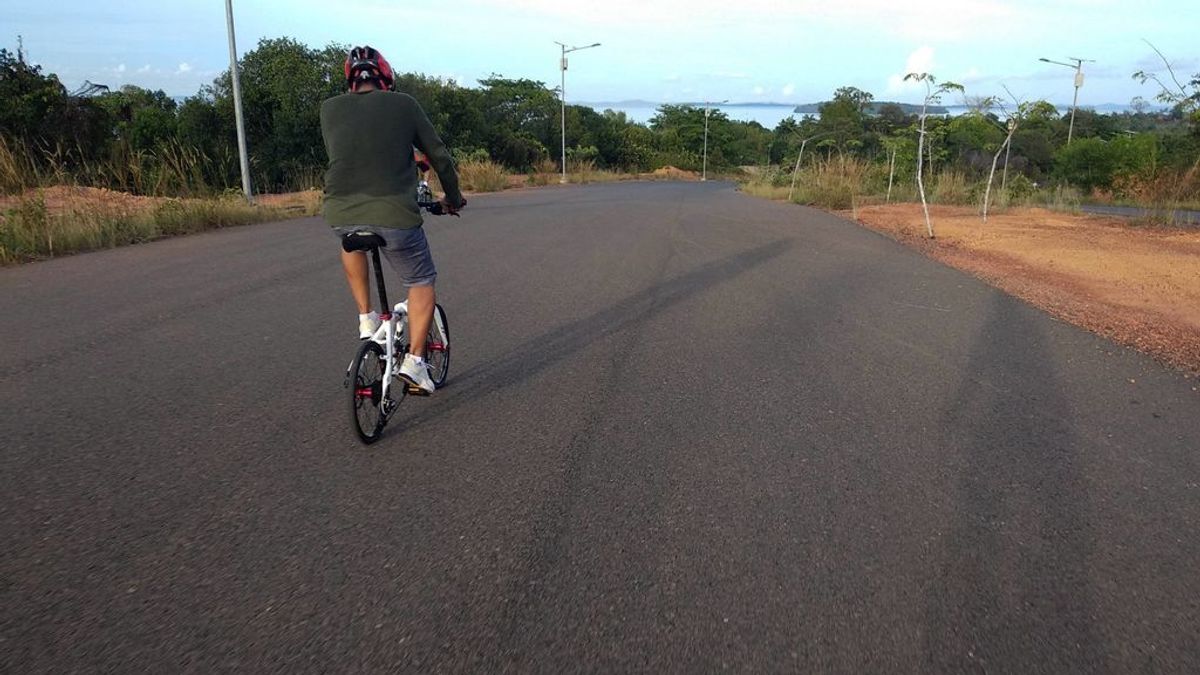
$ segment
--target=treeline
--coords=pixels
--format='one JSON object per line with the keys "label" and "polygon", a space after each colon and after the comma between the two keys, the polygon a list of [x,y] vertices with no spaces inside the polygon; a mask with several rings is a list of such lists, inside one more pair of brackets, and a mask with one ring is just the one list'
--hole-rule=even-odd
{"label": "treeline", "polygon": [[[1179,103],[1167,112],[1142,111],[1102,114],[1085,108],[1077,110],[1072,131],[1070,114],[1061,114],[1046,101],[1010,102],[992,98],[966,97],[973,107],[965,115],[928,117],[925,166],[930,174],[953,170],[969,181],[984,178],[991,169],[995,153],[1004,148],[1007,171],[1034,184],[1068,184],[1086,191],[1130,190],[1140,181],[1152,181],[1164,175],[1192,171],[1200,158],[1200,118],[1191,113],[1200,97]],[[809,148],[826,154],[897,163],[897,176],[912,178],[916,165],[918,115],[905,113],[897,104],[874,105],[872,94],[848,86],[835,91],[832,100],[821,105],[819,117],[807,116],[800,120],[786,120],[774,131],[787,138],[810,140]],[[796,157],[792,142],[771,152],[774,162]],[[1015,126],[1009,148],[1003,147],[1011,124]]]}
{"label": "treeline", "polygon": [[[233,189],[240,184],[229,72],[180,103],[161,92],[129,86],[92,95],[71,95],[55,76],[25,62],[21,55],[0,50],[0,188],[9,191],[55,182],[76,182],[145,194],[201,194]],[[1069,118],[1044,101],[1024,105],[1007,157],[1008,173],[1029,183],[1068,183],[1087,190],[1136,192],[1142,183],[1193,170],[1200,155],[1200,121],[1192,113],[1198,100],[1193,81],[1168,114],[1147,111],[1105,115],[1081,108],[1076,115],[1071,145],[1067,145]],[[289,38],[264,39],[241,61],[243,100],[255,191],[278,192],[319,186],[326,162],[317,119],[320,101],[344,91],[342,64],[348,46],[333,44],[316,50]],[[770,130],[757,123],[731,120],[718,109],[709,114],[708,170],[733,171],[746,166],[791,166],[804,146],[809,161],[848,156],[877,165],[896,161],[898,179],[911,178],[916,169],[916,116],[894,105],[876,105],[871,94],[848,86],[836,91],[817,116],[788,119]],[[396,88],[417,97],[460,161],[494,161],[514,172],[552,172],[560,160],[558,91],[541,82],[493,75],[473,87],[411,73],[397,76]],[[620,171],[642,172],[668,166],[700,171],[704,144],[705,110],[691,105],[663,105],[649,124],[637,124],[618,112],[568,105],[566,119],[567,163]],[[994,101],[980,99],[971,114],[927,120],[929,171],[955,171],[973,179],[985,175],[1006,136],[1009,114]]]}

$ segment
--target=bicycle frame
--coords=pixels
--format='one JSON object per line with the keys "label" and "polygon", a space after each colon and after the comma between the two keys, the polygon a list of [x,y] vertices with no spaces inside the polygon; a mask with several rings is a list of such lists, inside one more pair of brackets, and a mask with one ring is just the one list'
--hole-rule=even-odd
{"label": "bicycle frame", "polygon": [[[385,283],[378,249],[372,249],[371,257],[381,308],[380,316],[381,324],[374,334],[369,339],[382,345],[386,351],[386,362],[381,393],[382,398],[387,399],[398,364],[396,351],[408,326],[408,313],[407,300],[396,303],[391,310],[386,310],[388,303]],[[446,351],[449,347],[449,338],[440,312],[435,311],[433,318],[439,341],[428,343],[427,348],[434,351]]]}

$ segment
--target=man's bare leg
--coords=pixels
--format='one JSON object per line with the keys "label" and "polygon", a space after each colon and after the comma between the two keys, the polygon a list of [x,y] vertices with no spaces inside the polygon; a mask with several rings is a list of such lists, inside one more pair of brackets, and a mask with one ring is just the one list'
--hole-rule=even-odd
{"label": "man's bare leg", "polygon": [[341,257],[347,281],[360,314],[370,313],[370,300],[367,258],[365,252],[349,252],[342,251]]}
{"label": "man's bare leg", "polygon": [[408,315],[411,340],[409,351],[415,356],[423,358],[425,354],[426,340],[432,322],[436,296],[433,284],[423,286],[413,286],[408,289]]}

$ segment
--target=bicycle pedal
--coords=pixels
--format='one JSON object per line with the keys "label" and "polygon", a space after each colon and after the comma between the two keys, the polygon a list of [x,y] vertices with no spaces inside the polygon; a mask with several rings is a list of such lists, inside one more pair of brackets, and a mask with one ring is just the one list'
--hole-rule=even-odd
{"label": "bicycle pedal", "polygon": [[405,392],[409,395],[426,397],[432,394],[415,385],[408,384]]}

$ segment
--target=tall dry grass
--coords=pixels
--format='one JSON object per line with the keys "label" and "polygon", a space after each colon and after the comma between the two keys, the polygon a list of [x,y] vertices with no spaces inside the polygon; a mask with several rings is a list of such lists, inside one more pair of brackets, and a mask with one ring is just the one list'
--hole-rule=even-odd
{"label": "tall dry grass", "polygon": [[0,134],[0,194],[12,194],[21,192],[37,184],[38,177],[37,167],[32,161],[28,153],[19,150],[12,141]]}
{"label": "tall dry grass", "polygon": [[982,193],[980,189],[983,183],[970,181],[963,173],[951,170],[939,172],[932,182],[928,195],[931,203],[947,205],[982,205]]}
{"label": "tall dry grass", "polygon": [[489,160],[470,160],[459,165],[457,169],[462,189],[474,192],[493,192],[500,191],[506,188],[508,184],[508,173],[502,165]]}
{"label": "tall dry grass", "polygon": [[558,164],[551,160],[546,158],[538,161],[533,167],[533,171],[527,176],[527,184],[534,186],[545,186],[558,181],[560,177]]}
{"label": "tall dry grass", "polygon": [[624,174],[610,170],[598,169],[594,159],[585,159],[575,160],[568,160],[568,170],[567,177],[569,183],[579,184],[615,182],[635,177],[630,174]]}
{"label": "tall dry grass", "polygon": [[71,185],[106,188],[146,196],[175,197],[195,197],[216,194],[225,186],[211,185],[204,171],[215,163],[201,151],[173,140],[151,151],[136,150],[126,142],[114,142],[107,156],[97,159],[86,159],[85,153],[62,146],[30,146],[0,136],[0,194],[18,194],[32,188],[59,185]]}
{"label": "tall dry grass", "polygon": [[879,192],[876,185],[879,181],[878,169],[866,161],[847,156],[838,156],[816,161],[801,168],[795,176],[793,189],[793,170],[788,167],[770,167],[755,173],[741,183],[741,189],[746,193],[767,198],[785,200],[791,192],[793,202],[834,210],[851,209],[855,203]]}
{"label": "tall dry grass", "polygon": [[280,208],[247,204],[240,196],[230,195],[217,198],[163,199],[152,205],[132,212],[90,204],[83,204],[56,210],[49,208],[43,195],[38,191],[18,199],[15,204],[0,214],[0,263],[9,264],[148,241],[164,237],[293,217],[296,213]]}

